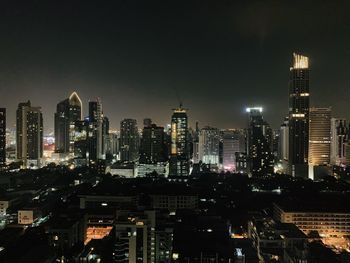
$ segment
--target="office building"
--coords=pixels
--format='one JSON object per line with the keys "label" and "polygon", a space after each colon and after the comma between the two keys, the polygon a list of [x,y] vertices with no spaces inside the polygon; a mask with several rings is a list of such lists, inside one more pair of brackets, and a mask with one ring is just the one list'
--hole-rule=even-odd
{"label": "office building", "polygon": [[223,132],[222,130],[223,152],[223,167],[225,171],[236,171],[236,153],[245,152],[245,138],[244,131],[242,130],[224,130]]}
{"label": "office building", "polygon": [[348,127],[345,119],[337,118],[331,118],[331,133],[330,160],[332,165],[345,165],[346,161],[346,156],[345,145],[346,145],[349,138],[349,129]]}
{"label": "office building", "polygon": [[159,162],[163,162],[167,161],[167,153],[166,146],[164,140],[164,128],[158,126],[154,124],[147,124],[143,129],[140,147],[140,158],[139,162],[143,164],[155,164]]}
{"label": "office building", "polygon": [[186,179],[189,174],[189,161],[188,128],[188,120],[187,113],[186,109],[182,108],[182,106],[180,103],[180,108],[174,109],[171,121],[171,148],[170,152],[169,173],[169,177],[181,179]]}
{"label": "office building", "polygon": [[289,153],[288,157],[289,161],[289,173],[293,176],[307,177],[308,173],[308,155],[309,133],[309,106],[310,102],[309,83],[309,62],[308,57],[293,53],[293,64],[290,69],[289,92]]}
{"label": "office building", "polygon": [[6,109],[4,108],[0,108],[0,170],[6,167]]}
{"label": "office building", "polygon": [[95,101],[89,101],[89,113],[88,120],[89,124],[88,139],[88,153],[87,157],[90,164],[96,164],[98,160],[105,158],[104,147],[104,128],[107,124],[103,125],[108,119],[106,120],[103,115],[102,106],[100,99],[99,98]]}
{"label": "office building", "polygon": [[289,128],[288,124],[289,124],[288,118],[286,118],[283,123],[280,127],[279,141],[278,150],[278,158],[280,161],[284,161],[286,162],[288,161],[289,149]]}
{"label": "office building", "polygon": [[217,166],[219,165],[219,152],[220,134],[219,129],[207,126],[200,130],[199,137],[199,143],[198,147],[199,151],[199,160],[206,164]]}
{"label": "office building", "polygon": [[309,164],[313,166],[326,165],[330,164],[330,144],[331,138],[330,140],[331,132],[331,108],[313,108],[315,107],[311,108],[310,107],[309,118]]}
{"label": "office building", "polygon": [[251,108],[246,108],[249,117],[249,121],[247,133],[247,150],[249,163],[250,173],[254,176],[265,176],[273,174],[274,160],[271,150],[272,140],[272,131],[270,127],[266,121],[264,121],[262,114],[263,109],[260,107],[255,107]]}
{"label": "office building", "polygon": [[72,154],[73,156],[74,150],[74,136],[75,122],[82,119],[82,104],[81,100],[76,92],[73,92],[68,98],[58,103],[56,109],[54,127],[55,125],[55,152],[57,153]]}
{"label": "office building", "polygon": [[137,126],[137,121],[134,119],[125,119],[121,121],[120,126],[120,157],[121,161],[130,162],[134,162],[138,160],[139,158],[139,134]]}
{"label": "office building", "polygon": [[31,106],[31,102],[29,100],[28,102],[20,103],[18,106],[16,114],[16,124],[17,130],[16,130],[17,152],[17,160],[23,162],[23,167],[32,166],[36,167],[40,166],[40,160],[43,155],[43,119],[40,107],[35,107]]}

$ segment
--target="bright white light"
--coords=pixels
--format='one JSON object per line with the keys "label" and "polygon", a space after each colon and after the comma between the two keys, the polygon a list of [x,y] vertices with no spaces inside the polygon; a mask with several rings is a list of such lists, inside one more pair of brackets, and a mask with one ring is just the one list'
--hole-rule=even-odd
{"label": "bright white light", "polygon": [[262,107],[247,107],[246,110],[247,113],[250,113],[252,111],[259,111],[260,113],[264,110],[263,109]]}

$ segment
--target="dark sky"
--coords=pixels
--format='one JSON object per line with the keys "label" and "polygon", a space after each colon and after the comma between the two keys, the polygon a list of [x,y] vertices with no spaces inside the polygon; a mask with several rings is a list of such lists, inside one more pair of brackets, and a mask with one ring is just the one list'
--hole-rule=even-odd
{"label": "dark sky", "polygon": [[305,1],[221,1],[191,0],[181,1],[152,0],[140,1],[27,1],[1,0],[0,8],[0,106],[8,108],[8,126],[15,123],[15,110],[19,102],[30,99],[35,106],[42,106],[46,130],[53,127],[53,115],[57,102],[67,97],[75,89],[84,101],[85,113],[88,99],[101,97],[105,114],[109,117],[112,127],[119,128],[119,122],[123,117],[136,118],[139,122],[145,117],[151,117],[156,123],[163,125],[169,122],[172,108],[176,107],[180,98],[189,110],[191,125],[197,119],[201,125],[211,125],[221,128],[243,127],[245,123],[244,106],[256,104],[265,107],[265,119],[275,127],[281,123],[288,109],[288,81],[292,52],[297,51],[309,56],[311,60],[311,101],[314,106],[332,106],[335,116],[350,117],[350,28],[349,1],[328,0]]}

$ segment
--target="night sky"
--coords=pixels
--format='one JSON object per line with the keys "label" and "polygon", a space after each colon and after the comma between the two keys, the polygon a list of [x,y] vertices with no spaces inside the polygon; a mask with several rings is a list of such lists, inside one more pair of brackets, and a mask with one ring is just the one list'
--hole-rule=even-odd
{"label": "night sky", "polygon": [[88,99],[101,98],[105,114],[110,119],[111,127],[118,128],[121,118],[137,118],[140,128],[143,117],[151,117],[159,126],[170,122],[171,109],[177,106],[180,99],[189,111],[191,126],[197,119],[201,126],[210,125],[222,128],[244,127],[246,123],[244,107],[248,105],[257,105],[265,107],[265,118],[276,129],[288,111],[288,85],[289,71],[293,50],[311,57],[311,101],[314,106],[332,106],[335,116],[350,118],[350,5],[345,1],[246,1],[165,1],[27,1],[1,0],[0,8],[0,106],[8,108],[8,126],[15,124],[15,111],[18,103],[30,99],[33,105],[43,107],[45,131],[53,128],[53,116],[57,102],[67,97],[75,89],[84,102],[84,115],[86,112]]}

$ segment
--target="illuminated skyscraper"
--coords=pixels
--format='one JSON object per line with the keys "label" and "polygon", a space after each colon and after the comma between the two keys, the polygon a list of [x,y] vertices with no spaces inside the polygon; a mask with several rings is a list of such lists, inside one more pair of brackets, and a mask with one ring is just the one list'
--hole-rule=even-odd
{"label": "illuminated skyscraper", "polygon": [[293,56],[293,64],[290,69],[289,92],[289,156],[288,154],[289,162],[289,168],[291,175],[296,176],[307,177],[308,171],[308,154],[309,132],[309,61],[307,57],[294,53]]}
{"label": "illuminated skyscraper", "polygon": [[331,133],[331,108],[310,108],[309,119],[309,164],[314,166],[323,165],[328,165],[330,162],[330,145],[331,137],[330,139]]}
{"label": "illuminated skyscraper", "polygon": [[121,121],[120,126],[120,157],[121,161],[134,162],[138,160],[139,158],[139,134],[137,126],[137,121],[134,119],[125,119]]}
{"label": "illuminated skyscraper", "polygon": [[17,159],[23,162],[23,166],[26,167],[30,165],[39,166],[43,153],[43,120],[41,111],[41,107],[32,107],[30,101],[19,104],[16,114],[16,131],[17,153]]}
{"label": "illuminated skyscraper", "polygon": [[188,119],[186,109],[182,108],[181,104],[180,107],[176,109],[174,109],[171,121],[171,148],[169,168],[169,177],[182,179],[186,179],[189,174],[189,157],[188,134]]}
{"label": "illuminated skyscraper", "polygon": [[248,160],[251,174],[254,176],[265,176],[273,174],[274,159],[271,151],[272,139],[272,131],[270,127],[267,122],[263,120],[262,111],[263,109],[259,107],[252,108],[247,108],[247,112],[249,115],[249,120],[247,136],[247,146]]}
{"label": "illuminated skyscraper", "polygon": [[68,98],[64,100],[57,104],[57,107],[55,115],[55,152],[60,153],[69,153],[74,154],[74,128],[75,122],[82,119],[82,103],[77,93],[73,92]]}
{"label": "illuminated skyscraper", "polygon": [[331,148],[330,152],[331,156],[331,164],[336,165],[341,165],[346,163],[345,146],[347,143],[349,130],[347,126],[346,121],[345,119],[333,118],[331,120]]}
{"label": "illuminated skyscraper", "polygon": [[6,166],[6,109],[4,108],[0,108],[0,170]]}
{"label": "illuminated skyscraper", "polygon": [[219,152],[220,134],[219,129],[207,126],[200,130],[199,139],[199,158],[203,163],[208,164],[215,165],[219,166]]}

